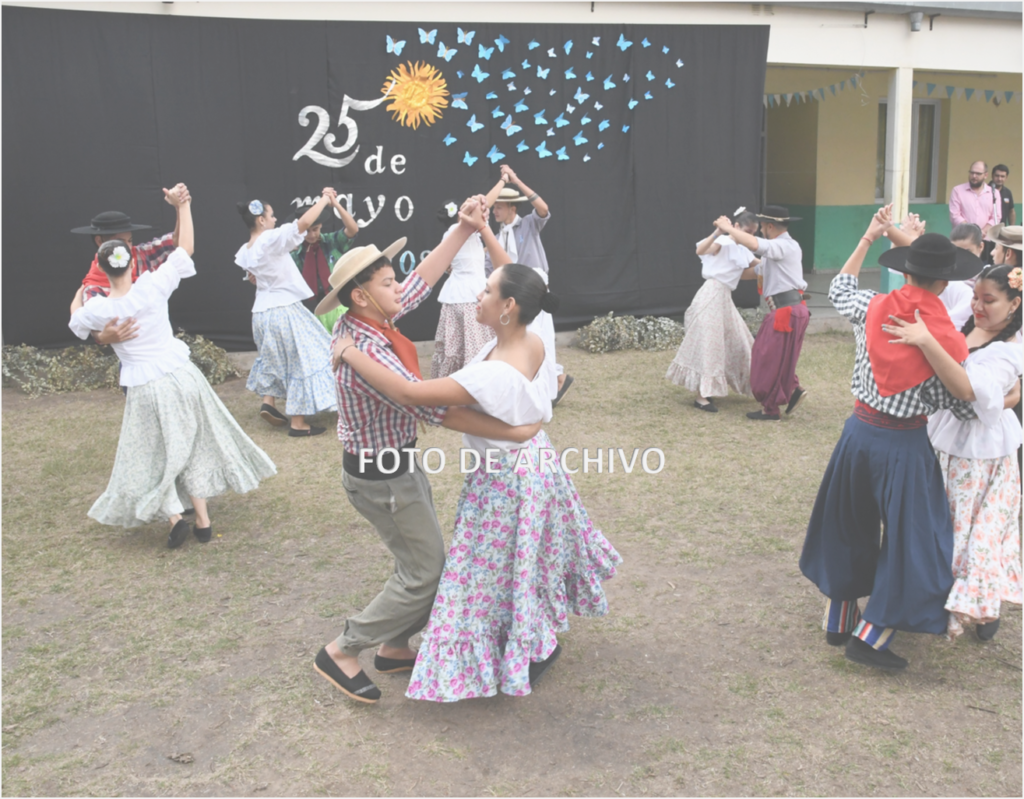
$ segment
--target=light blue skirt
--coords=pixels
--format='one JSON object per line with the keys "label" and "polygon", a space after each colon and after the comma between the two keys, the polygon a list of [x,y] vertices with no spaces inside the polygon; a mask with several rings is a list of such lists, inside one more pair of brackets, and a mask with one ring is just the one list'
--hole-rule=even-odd
{"label": "light blue skirt", "polygon": [[336,410],[336,388],[330,362],[330,336],[314,315],[300,302],[253,313],[253,336],[258,349],[258,355],[248,376],[246,388],[259,395],[286,399],[285,414],[290,415],[312,415],[323,411]]}

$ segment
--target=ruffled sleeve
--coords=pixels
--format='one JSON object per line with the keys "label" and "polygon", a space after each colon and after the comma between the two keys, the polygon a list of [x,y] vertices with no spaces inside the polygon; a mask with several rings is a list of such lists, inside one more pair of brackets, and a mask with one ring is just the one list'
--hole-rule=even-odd
{"label": "ruffled sleeve", "polygon": [[975,352],[967,360],[964,365],[976,398],[971,404],[979,420],[988,427],[1000,425],[1005,395],[1021,372],[1021,351],[1019,345],[1003,342],[997,342]]}
{"label": "ruffled sleeve", "polygon": [[256,271],[269,256],[289,253],[300,245],[304,239],[304,234],[298,231],[297,222],[291,222],[261,234],[251,246],[243,245],[236,254],[235,263],[250,272]]}
{"label": "ruffled sleeve", "polygon": [[91,300],[73,313],[69,322],[69,327],[76,336],[83,340],[87,339],[93,330],[101,331],[109,319],[96,312],[106,307],[105,298],[100,297]]}
{"label": "ruffled sleeve", "polygon": [[[170,255],[164,263],[152,274],[152,278],[146,282],[144,288],[147,294],[152,295],[151,299],[167,300],[180,283],[182,279],[190,277],[196,274],[194,263],[192,259],[183,248],[178,247]],[[138,281],[132,291],[135,291],[139,286]]]}
{"label": "ruffled sleeve", "polygon": [[543,420],[546,414],[539,399],[538,392],[531,390],[531,385],[513,366],[501,361],[481,361],[467,366],[449,376],[465,388],[484,412],[512,426],[527,424]]}

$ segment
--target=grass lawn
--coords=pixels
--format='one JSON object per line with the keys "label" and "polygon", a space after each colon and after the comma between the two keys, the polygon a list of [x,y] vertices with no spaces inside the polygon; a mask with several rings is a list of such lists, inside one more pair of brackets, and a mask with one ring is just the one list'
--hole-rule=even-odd
{"label": "grass lawn", "polygon": [[[625,560],[607,587],[611,613],[602,619],[572,619],[561,659],[532,695],[433,705],[404,699],[407,675],[378,677],[384,698],[374,707],[350,702],[312,670],[312,658],[378,590],[393,566],[387,551],[341,489],[341,446],[333,435],[294,440],[258,420],[259,401],[236,379],[215,389],[242,425],[273,458],[280,472],[251,495],[213,499],[214,540],[169,552],[163,522],[129,531],[100,526],[85,516],[111,472],[123,408],[120,392],[100,391],[30,399],[12,390],[3,391],[3,728],[2,791],[7,795],[945,795],[1021,795],[1021,610],[1009,609],[996,640],[983,645],[970,633],[953,645],[933,636],[899,634],[893,648],[912,664],[896,677],[855,665],[823,642],[821,595],[798,571],[797,560],[820,477],[851,408],[852,335],[820,334],[806,339],[798,373],[810,395],[793,418],[776,424],[746,421],[752,399],[724,398],[715,416],[690,408],[692,396],[662,379],[673,353],[560,351],[560,360],[577,380],[546,430],[558,448],[662,448],[667,462],[661,474],[581,473],[573,477],[588,511]],[[419,445],[443,447],[450,467],[431,479],[442,530],[451,531],[462,478],[456,467],[460,436],[430,428]],[[370,650],[363,663],[374,678]]]}

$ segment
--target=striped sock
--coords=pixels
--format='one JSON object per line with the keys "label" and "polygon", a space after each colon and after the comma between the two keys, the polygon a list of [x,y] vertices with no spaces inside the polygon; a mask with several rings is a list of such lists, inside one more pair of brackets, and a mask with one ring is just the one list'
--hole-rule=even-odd
{"label": "striped sock", "polygon": [[839,633],[851,632],[857,624],[860,618],[859,608],[856,600],[838,601],[827,599],[823,621],[823,629],[828,632]]}
{"label": "striped sock", "polygon": [[878,651],[882,651],[888,648],[894,636],[895,632],[894,628],[885,628],[874,625],[862,619],[853,631],[853,635],[871,646]]}

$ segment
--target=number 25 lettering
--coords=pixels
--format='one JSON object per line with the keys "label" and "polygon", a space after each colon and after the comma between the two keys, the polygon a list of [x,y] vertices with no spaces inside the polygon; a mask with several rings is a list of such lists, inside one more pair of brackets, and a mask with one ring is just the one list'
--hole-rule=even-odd
{"label": "number 25 lettering", "polygon": [[349,111],[365,111],[374,108],[387,100],[394,85],[393,81],[387,93],[377,100],[366,101],[354,100],[347,95],[344,96],[338,124],[347,127],[346,141],[340,146],[335,145],[336,136],[332,133],[327,133],[330,123],[328,112],[320,106],[310,105],[301,109],[298,115],[298,121],[301,127],[308,127],[310,123],[309,114],[315,114],[318,119],[318,124],[307,142],[293,156],[294,161],[306,156],[318,164],[331,168],[340,168],[346,166],[358,155],[359,149],[357,144],[351,154],[338,158],[329,156],[313,150],[322,140],[325,150],[337,156],[344,153],[355,145],[358,137],[358,125],[349,115]]}

